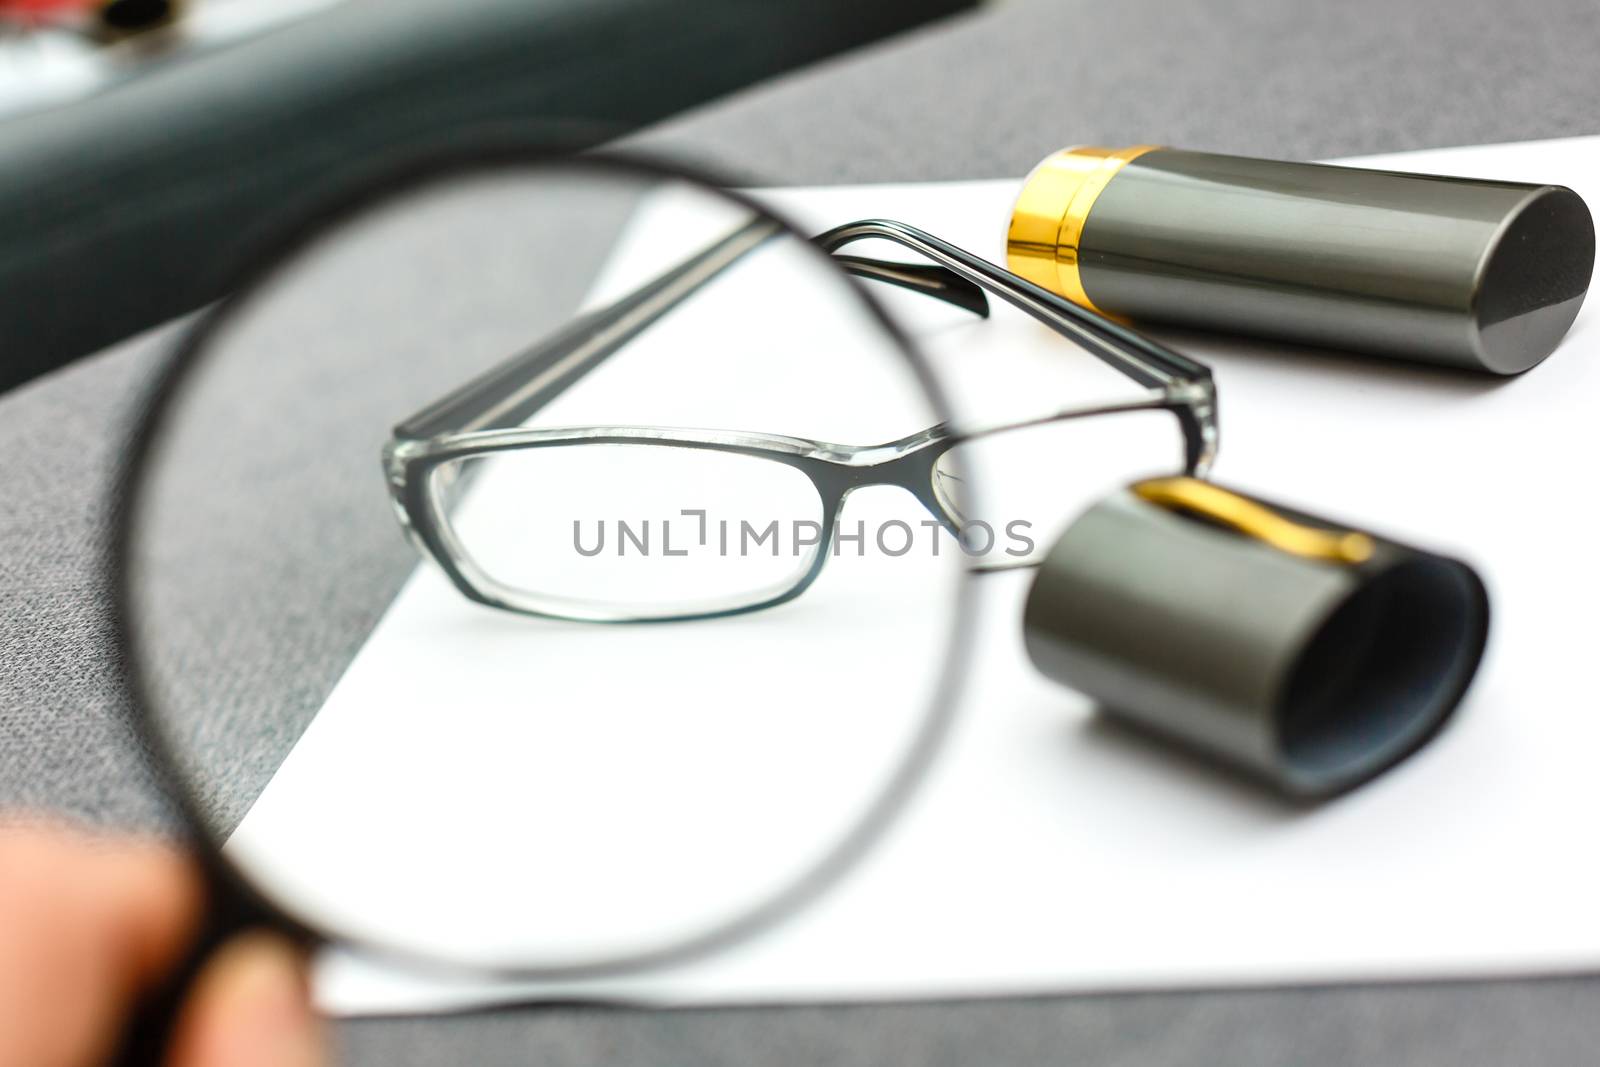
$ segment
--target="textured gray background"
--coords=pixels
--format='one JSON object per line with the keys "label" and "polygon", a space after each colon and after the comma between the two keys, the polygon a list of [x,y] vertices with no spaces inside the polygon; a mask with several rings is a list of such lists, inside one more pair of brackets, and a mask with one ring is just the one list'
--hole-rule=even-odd
{"label": "textured gray background", "polygon": [[[1047,152],[1069,142],[1166,142],[1207,149],[1309,157],[1600,132],[1600,6],[1593,1],[1357,0],[1317,6],[1262,0],[1068,2],[1015,0],[746,92],[651,131],[637,142],[709,163],[742,179],[794,183],[1017,176]],[[1590,1061],[1600,1043],[1600,980],[1563,980],[1091,997],[963,1004],[656,1013],[532,1008],[472,1019],[356,1022],[337,1028],[346,1061],[361,1064],[987,1063],[1228,1064],[1340,1063],[1565,1064]],[[132,399],[160,355],[163,337],[138,340],[0,398],[0,805],[41,807],[115,825],[170,826],[171,813],[141,761],[116,690],[99,559],[104,491]]]}

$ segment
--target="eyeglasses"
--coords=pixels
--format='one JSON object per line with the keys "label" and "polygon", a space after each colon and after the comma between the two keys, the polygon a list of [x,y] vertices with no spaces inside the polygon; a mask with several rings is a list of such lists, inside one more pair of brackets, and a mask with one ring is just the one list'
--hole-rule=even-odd
{"label": "eyeglasses", "polygon": [[[1205,474],[1217,448],[1216,391],[1207,367],[1094,312],[1086,310],[913,226],[886,220],[855,221],[814,239],[851,275],[918,293],[986,317],[992,294],[1074,343],[1139,388],[1131,399],[1054,410],[1033,418],[957,427],[941,423],[883,443],[849,444],[750,431],[630,425],[526,426],[532,416],[779,234],[775,222],[758,220],[738,227],[620,298],[577,317],[568,327],[479,376],[400,423],[383,453],[389,489],[400,524],[464,595],[486,605],[531,615],[582,621],[665,621],[713,617],[770,608],[800,596],[847,545],[893,556],[909,551],[920,534],[904,518],[853,533],[839,524],[846,498],[861,488],[887,486],[908,491],[930,518],[919,523],[937,554],[939,532],[954,536],[976,571],[1032,565],[1046,544],[1033,519],[1061,466],[1019,494],[1033,499],[1008,510],[968,490],[983,451],[1037,453],[1039,437],[1091,424],[1120,430],[1094,448],[1080,444],[1057,454],[1075,468],[1139,439],[1155,450],[1154,473]],[[919,264],[844,255],[838,250],[867,239],[887,240],[932,262]],[[1153,416],[1162,428],[1132,427],[1143,416]]]}

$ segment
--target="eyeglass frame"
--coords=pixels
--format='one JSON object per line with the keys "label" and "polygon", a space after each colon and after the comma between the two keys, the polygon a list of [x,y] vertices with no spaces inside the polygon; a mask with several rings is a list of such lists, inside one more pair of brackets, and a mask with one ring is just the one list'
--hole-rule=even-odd
{"label": "eyeglass frame", "polygon": [[[1134,401],[1065,408],[1039,417],[957,431],[944,423],[881,445],[849,445],[757,432],[646,426],[524,427],[522,421],[662,316],[779,231],[770,220],[757,218],[609,305],[582,316],[556,335],[505,361],[400,423],[383,451],[383,468],[398,522],[422,553],[436,562],[462,595],[486,606],[542,618],[592,622],[669,622],[726,617],[775,607],[801,595],[813,584],[828,559],[845,498],[856,488],[889,484],[909,491],[943,527],[959,538],[961,526],[935,491],[934,468],[951,449],[976,438],[1079,418],[1143,411],[1166,411],[1176,417],[1185,440],[1184,473],[1203,478],[1219,444],[1216,389],[1209,368],[1114,321],[1075,304],[910,225],[879,218],[836,227],[813,240],[848,273],[930,295],[987,317],[987,291],[1067,337],[1150,391]],[[613,444],[700,449],[767,460],[798,470],[808,478],[821,500],[821,533],[809,568],[768,595],[732,598],[698,609],[652,613],[625,610],[512,588],[483,571],[455,535],[444,508],[438,474],[452,464],[499,453],[586,444]],[[888,240],[933,260],[932,266],[840,256],[840,247],[871,238]],[[973,565],[975,572],[1010,568]]]}

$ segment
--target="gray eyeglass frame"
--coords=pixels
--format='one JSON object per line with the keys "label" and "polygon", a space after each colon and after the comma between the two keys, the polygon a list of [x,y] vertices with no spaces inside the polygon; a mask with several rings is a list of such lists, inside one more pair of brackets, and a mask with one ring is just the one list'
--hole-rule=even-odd
{"label": "gray eyeglass frame", "polygon": [[[383,468],[398,521],[420,551],[436,562],[463,596],[488,606],[537,617],[594,622],[662,622],[721,617],[773,607],[798,597],[816,580],[832,551],[838,514],[852,490],[885,484],[908,490],[946,530],[960,538],[961,518],[946,507],[935,488],[935,466],[953,447],[980,437],[1078,418],[1139,411],[1167,411],[1177,418],[1185,440],[1184,474],[1205,476],[1219,444],[1216,388],[1208,367],[907,224],[867,219],[820,234],[814,241],[851,275],[897,285],[988,316],[987,291],[1072,340],[1146,389],[1144,395],[1125,402],[1064,408],[1041,417],[957,430],[944,423],[887,443],[852,445],[752,432],[648,426],[523,427],[522,422],[661,317],[780,231],[771,220],[759,218],[718,240],[634,291],[579,318],[559,333],[498,365],[400,423],[383,451]],[[809,565],[792,579],[747,594],[657,611],[629,609],[522,590],[499,582],[480,568],[455,536],[444,505],[443,473],[460,461],[507,452],[586,444],[678,447],[744,455],[789,466],[807,476],[821,500],[821,534]],[[838,248],[873,237],[894,242],[934,261],[926,266],[838,255]]]}

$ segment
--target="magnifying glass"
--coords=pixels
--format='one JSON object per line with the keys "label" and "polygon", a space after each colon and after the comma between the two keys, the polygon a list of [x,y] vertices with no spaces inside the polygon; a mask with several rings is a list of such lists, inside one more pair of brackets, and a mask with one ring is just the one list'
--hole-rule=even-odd
{"label": "magnifying glass", "polygon": [[691,962],[778,923],[841,878],[903,806],[946,734],[964,658],[969,585],[945,500],[964,477],[958,457],[936,447],[949,413],[925,364],[867,290],[891,285],[970,307],[975,287],[940,268],[832,256],[754,202],[674,167],[593,155],[575,159],[499,147],[436,158],[327,207],[261,259],[189,332],[139,427],[120,490],[116,552],[121,633],[144,731],[206,853],[214,894],[213,942],[241,925],[263,924],[413,969],[571,984]]}

